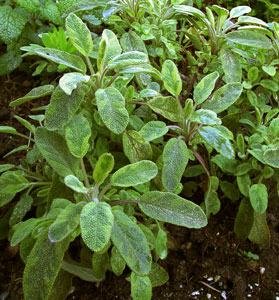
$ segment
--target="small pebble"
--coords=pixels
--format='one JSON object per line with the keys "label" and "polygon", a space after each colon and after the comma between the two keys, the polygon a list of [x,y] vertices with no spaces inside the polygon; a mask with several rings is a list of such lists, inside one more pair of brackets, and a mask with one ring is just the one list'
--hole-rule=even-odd
{"label": "small pebble", "polygon": [[183,288],[183,285],[178,286],[181,288]]}
{"label": "small pebble", "polygon": [[209,281],[209,282],[214,280],[213,277],[209,277],[208,279],[207,277],[207,281]]}
{"label": "small pebble", "polygon": [[258,283],[254,283],[254,284],[257,288],[259,285]]}
{"label": "small pebble", "polygon": [[260,273],[262,276],[265,272],[265,268],[264,267],[260,267]]}
{"label": "small pebble", "polygon": [[251,294],[247,294],[248,298],[249,297],[253,296]]}
{"label": "small pebble", "polygon": [[206,297],[208,298],[206,299],[211,299],[211,294],[209,293],[207,293]]}
{"label": "small pebble", "polygon": [[227,291],[222,291],[221,296],[222,298],[227,299],[226,292]]}
{"label": "small pebble", "polygon": [[221,234],[218,232],[217,231],[216,236],[219,236]]}
{"label": "small pebble", "polygon": [[221,287],[223,286],[223,282],[219,282],[218,286],[219,284],[219,287]]}
{"label": "small pebble", "polygon": [[200,295],[200,292],[199,291],[195,291],[190,294],[193,296]]}
{"label": "small pebble", "polygon": [[276,300],[279,300],[279,297],[277,296],[276,295]]}
{"label": "small pebble", "polygon": [[253,287],[251,284],[248,284],[248,286],[252,291]]}

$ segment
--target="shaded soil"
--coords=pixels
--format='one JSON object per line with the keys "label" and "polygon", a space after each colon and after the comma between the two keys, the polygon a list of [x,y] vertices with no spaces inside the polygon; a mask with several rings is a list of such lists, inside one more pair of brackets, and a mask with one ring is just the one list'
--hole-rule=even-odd
{"label": "shaded soil", "polygon": [[[269,208],[267,216],[272,239],[270,249],[262,249],[248,241],[241,241],[236,238],[233,232],[233,224],[237,209],[232,203],[223,201],[220,213],[210,218],[208,227],[198,230],[191,230],[170,225],[165,225],[169,233],[169,238],[174,246],[169,251],[167,259],[159,262],[169,273],[170,279],[165,285],[153,289],[153,300],[173,299],[178,300],[203,299],[228,299],[279,300],[279,206],[273,206]],[[129,282],[125,279],[129,274],[128,272],[120,277],[116,277],[111,273],[107,273],[107,280],[99,284],[89,283],[74,277],[72,291],[66,300],[99,300],[120,299],[127,300],[131,299]],[[23,300],[22,283],[22,277],[24,266],[19,257],[17,248],[11,248],[6,240],[1,240],[0,245],[0,300]],[[1,94],[0,99],[0,125],[14,126],[23,134],[25,129],[13,118],[14,114],[24,117],[30,114],[31,108],[39,104],[30,103],[14,109],[8,108],[9,102],[27,93],[31,87],[30,81],[22,75],[15,75],[12,79],[4,78],[0,83]],[[18,137],[11,137],[5,134],[0,134],[0,157],[19,145],[26,144],[26,140]],[[19,162],[21,153],[1,159],[1,163]],[[252,260],[240,254],[241,250],[259,255],[259,260]],[[3,216],[8,207],[0,208],[0,218]],[[23,82],[29,86],[22,87]]]}

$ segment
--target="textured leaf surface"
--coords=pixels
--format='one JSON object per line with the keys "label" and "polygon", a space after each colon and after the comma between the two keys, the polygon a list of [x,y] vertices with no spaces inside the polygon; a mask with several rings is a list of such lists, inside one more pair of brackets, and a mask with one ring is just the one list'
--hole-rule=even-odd
{"label": "textured leaf surface", "polygon": [[151,161],[143,160],[142,161],[127,165],[121,168],[114,173],[111,178],[111,184],[115,186],[119,186],[124,187],[132,186],[148,182],[157,175],[158,171],[156,164]]}
{"label": "textured leaf surface", "polygon": [[21,171],[7,171],[1,175],[0,178],[0,193],[3,194],[14,194],[19,192],[30,186],[32,184],[23,176]]}
{"label": "textured leaf surface", "polygon": [[89,56],[93,49],[93,44],[90,32],[86,25],[84,24],[80,18],[73,13],[70,13],[66,19],[66,29],[69,36],[69,38],[75,47],[79,52],[85,56]]}
{"label": "textured leaf surface", "polygon": [[236,6],[238,7],[234,7],[230,12],[230,18],[236,18],[240,16],[251,12],[252,9],[248,6]]}
{"label": "textured leaf surface", "polygon": [[51,243],[48,238],[48,233],[46,229],[45,231],[41,233],[34,246],[28,258],[27,263],[24,270],[23,281],[23,285],[24,295],[25,299],[32,300],[47,300],[50,294],[53,285],[60,269],[65,251],[68,249],[69,243],[68,238],[62,241],[57,243]]}
{"label": "textured leaf surface", "polygon": [[20,198],[20,199],[16,204],[14,207],[12,214],[9,221],[10,226],[12,226],[21,221],[27,212],[31,209],[33,201],[33,199],[30,195],[26,194],[23,194]]}
{"label": "textured leaf surface", "polygon": [[13,227],[14,231],[14,233],[11,239],[10,243],[12,247],[13,247],[19,243],[26,237],[30,234],[39,222],[39,220],[37,219],[32,218],[17,224]]}
{"label": "textured leaf surface", "polygon": [[115,57],[121,54],[122,50],[122,49],[118,41],[117,37],[111,30],[107,29],[105,29],[102,34],[102,39],[105,39],[107,43],[107,49],[106,54],[104,60],[104,64],[106,65]]}
{"label": "textured leaf surface", "polygon": [[114,158],[112,154],[108,153],[103,153],[99,158],[93,172],[93,177],[96,184],[101,185],[113,169],[114,165]]}
{"label": "textured leaf surface", "polygon": [[90,79],[90,77],[77,72],[70,72],[72,73],[67,73],[62,76],[59,81],[59,85],[64,92],[69,95],[71,95],[72,91],[77,88],[79,83],[88,82]]}
{"label": "textured leaf surface", "polygon": [[249,191],[249,196],[251,204],[253,208],[258,214],[262,214],[266,211],[268,203],[268,194],[266,186],[263,184],[255,184],[253,185],[252,185]]}
{"label": "textured leaf surface", "polygon": [[169,93],[170,93],[174,96],[178,96],[180,93],[182,89],[182,82],[180,77],[179,72],[175,64],[171,60],[167,60],[163,63],[162,68],[162,77],[164,84],[165,87]]}
{"label": "textured leaf surface", "polygon": [[148,62],[148,56],[144,53],[137,51],[130,51],[119,55],[113,58],[107,66],[107,67],[111,69],[118,68],[122,68],[130,65],[134,65],[143,64]]}
{"label": "textured leaf surface", "polygon": [[152,110],[161,115],[167,119],[174,122],[182,122],[183,120],[183,114],[181,106],[178,103],[173,97],[164,97],[160,96],[153,99],[147,102],[148,105]]}
{"label": "textured leaf surface", "polygon": [[234,52],[227,50],[222,50],[221,55],[222,65],[225,75],[224,81],[227,83],[239,82],[240,83],[242,79],[242,70],[240,60],[238,56]]}
{"label": "textured leaf surface", "polygon": [[142,64],[138,65],[133,65],[125,67],[122,68],[117,70],[118,73],[125,74],[134,74],[143,75],[148,74],[158,80],[162,80],[160,72],[149,64]]}
{"label": "textured leaf surface", "polygon": [[150,121],[143,126],[139,132],[139,133],[145,140],[149,142],[158,138],[164,135],[168,132],[168,129],[165,123],[161,121]]}
{"label": "textured leaf surface", "polygon": [[81,57],[78,56],[67,52],[51,48],[38,48],[33,50],[33,52],[42,57],[50,60],[56,63],[64,65],[77,71],[82,73],[86,73],[87,68]]}
{"label": "textured leaf surface", "polygon": [[40,11],[41,16],[48,21],[53,23],[57,25],[63,25],[64,21],[61,19],[58,7],[57,7],[56,3],[49,1],[44,4],[44,7],[41,8]]}
{"label": "textured leaf surface", "polygon": [[227,109],[233,104],[237,101],[241,94],[243,89],[242,85],[239,83],[229,83],[224,86],[216,91],[213,96],[212,100],[208,101],[202,105],[202,108],[211,110],[217,113],[219,113]]}
{"label": "textured leaf surface", "polygon": [[4,54],[0,56],[0,76],[2,76],[10,73],[18,67],[19,67],[22,61],[21,52],[20,50],[14,49],[16,50],[11,50]]}
{"label": "textured leaf surface", "polygon": [[241,201],[235,220],[234,225],[234,231],[238,238],[242,239],[246,239],[248,236],[251,230],[253,224],[254,218],[254,212],[249,200],[250,199],[244,198]]}
{"label": "textured leaf surface", "polygon": [[4,5],[0,7],[0,37],[5,43],[9,43],[17,39],[17,38],[21,33],[25,25],[28,20],[28,15],[23,11],[19,8],[12,9],[9,5]]}
{"label": "textured leaf surface", "polygon": [[89,202],[91,203],[86,204],[83,209],[80,216],[80,222],[81,232],[82,238],[86,245],[93,251],[99,251],[103,249],[110,239],[112,229],[114,221],[114,218],[112,213],[111,208],[107,203],[101,202],[97,203],[93,202]]}
{"label": "textured leaf surface", "polygon": [[69,175],[65,177],[64,181],[66,186],[67,186],[78,193],[87,193],[88,191],[88,189],[84,187],[83,183],[76,177],[72,175]]}
{"label": "textured leaf surface", "polygon": [[144,139],[145,138],[141,136],[141,134],[136,131],[129,130],[131,131],[128,131],[124,132],[123,137],[123,149],[125,154],[131,163],[134,163],[143,160],[152,158],[152,149],[150,143]]}
{"label": "textured leaf surface", "polygon": [[94,252],[92,258],[92,265],[93,271],[96,277],[99,278],[104,278],[109,264],[109,257],[107,252],[104,253]]}
{"label": "textured leaf surface", "polygon": [[35,142],[39,149],[42,154],[46,160],[59,175],[64,177],[68,175],[75,174],[76,167],[77,167],[79,162],[78,159],[73,156],[68,149],[66,142],[62,136],[55,132],[48,131],[46,128],[37,128],[35,134]]}
{"label": "textured leaf surface", "polygon": [[152,259],[149,248],[146,238],[144,234],[141,230],[126,214],[119,210],[114,210],[113,212],[115,219],[111,237],[113,243],[125,261],[132,271],[141,276],[145,276],[150,272]]}
{"label": "textured leaf surface", "polygon": [[206,125],[221,125],[221,119],[218,118],[216,113],[210,110],[200,109],[198,110],[196,110],[192,115],[190,119],[193,122]]}
{"label": "textured leaf surface", "polygon": [[164,192],[152,191],[144,194],[141,198],[139,204],[140,209],[147,215],[152,218],[156,219],[160,221],[167,222],[173,224],[190,228],[200,228],[206,226],[207,222],[207,219],[202,209],[197,205],[192,202],[178,196],[172,193]]}
{"label": "textured leaf surface", "polygon": [[32,13],[38,13],[40,9],[40,0],[15,0],[16,3],[27,10],[28,11]]}
{"label": "textured leaf surface", "polygon": [[91,132],[90,125],[86,118],[82,116],[74,116],[68,124],[66,125],[65,130],[65,135],[66,141],[70,151],[75,157],[80,158],[84,157],[86,154],[89,148],[89,139],[91,135]]}
{"label": "textured leaf surface", "polygon": [[148,276],[150,279],[152,286],[152,287],[156,287],[160,286],[164,284],[169,280],[169,276],[167,271],[162,267],[158,264],[154,262],[152,262],[151,270]]}
{"label": "textured leaf surface", "polygon": [[65,271],[62,269],[61,268],[56,278],[49,297],[48,300],[65,300],[68,295],[70,294],[72,287],[72,278],[73,276],[69,273]]}
{"label": "textured leaf surface", "polygon": [[69,234],[73,232],[79,224],[79,218],[81,211],[82,207],[81,205],[73,204],[69,204],[58,216],[55,221],[51,224],[49,228],[48,233],[49,240],[53,243],[55,243],[61,241],[66,238]]}
{"label": "textured leaf surface", "polygon": [[123,132],[128,124],[129,120],[129,116],[128,112],[125,107],[125,100],[121,94],[115,87],[109,87],[105,89],[98,89],[96,93],[96,99],[98,110],[103,121],[109,130],[110,129],[113,133],[119,134]]}
{"label": "textured leaf surface", "polygon": [[162,182],[164,186],[168,192],[174,192],[180,182],[181,178],[188,163],[189,155],[187,147],[185,141],[176,139],[177,138],[171,138],[166,144],[163,151],[163,161],[162,178]]}
{"label": "textured leaf surface", "polygon": [[264,155],[264,159],[267,164],[275,168],[279,168],[279,148],[274,148],[276,149],[270,149],[265,151],[263,157]]}
{"label": "textured leaf surface", "polygon": [[53,131],[58,129],[65,125],[66,123],[70,121],[81,104],[83,100],[85,95],[83,89],[79,88],[73,91],[72,95],[67,95],[58,85],[52,95],[50,103],[47,108],[45,113],[46,121],[46,128]]}
{"label": "textured leaf surface", "polygon": [[216,82],[219,77],[219,73],[218,72],[214,72],[210,74],[209,74],[202,79],[197,85],[194,90],[193,96],[196,104],[200,104],[204,102],[210,95],[214,89],[215,85]]}
{"label": "textured leaf surface", "polygon": [[132,271],[131,278],[131,293],[133,300],[150,300],[152,295],[152,287],[151,282],[148,276],[140,276],[133,272]]}
{"label": "textured leaf surface", "polygon": [[133,31],[129,31],[129,32],[123,34],[120,40],[121,45],[124,51],[138,51],[148,54],[146,47],[142,39]]}
{"label": "textured leaf surface", "polygon": [[120,254],[116,247],[115,246],[112,248],[111,255],[111,259],[110,261],[112,270],[116,276],[120,276],[123,272],[126,266],[126,262],[125,261]]}
{"label": "textured leaf surface", "polygon": [[251,241],[257,244],[266,249],[270,247],[270,243],[271,237],[266,218],[266,213],[260,214],[256,214],[258,213],[254,212],[254,220],[252,228],[250,233],[248,237]]}

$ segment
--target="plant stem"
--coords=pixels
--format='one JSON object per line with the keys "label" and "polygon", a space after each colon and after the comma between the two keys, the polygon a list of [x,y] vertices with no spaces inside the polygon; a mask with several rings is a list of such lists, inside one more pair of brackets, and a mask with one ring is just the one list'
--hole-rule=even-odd
{"label": "plant stem", "polygon": [[90,188],[90,186],[86,171],[83,159],[82,157],[80,160],[80,163],[82,171],[84,177],[85,185],[87,188]]}
{"label": "plant stem", "polygon": [[99,200],[100,202],[102,198],[105,194],[111,187],[112,186],[110,183],[106,185],[102,190],[99,195]]}
{"label": "plant stem", "polygon": [[91,75],[94,75],[95,73],[91,62],[89,57],[87,55],[86,57],[86,61],[88,65]]}
{"label": "plant stem", "polygon": [[147,105],[147,103],[143,102],[130,101],[126,100],[126,103],[136,104],[143,105]]}
{"label": "plant stem", "polygon": [[137,200],[121,200],[119,201],[115,201],[112,203],[109,204],[112,206],[113,206],[125,204],[135,203],[139,203],[139,201]]}

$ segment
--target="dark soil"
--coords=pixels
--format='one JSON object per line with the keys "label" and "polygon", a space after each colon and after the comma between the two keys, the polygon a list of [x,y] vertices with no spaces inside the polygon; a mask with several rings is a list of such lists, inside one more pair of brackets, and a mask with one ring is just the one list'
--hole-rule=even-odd
{"label": "dark soil", "polygon": [[[233,232],[233,222],[238,208],[230,202],[223,201],[221,212],[210,218],[208,227],[198,230],[191,230],[170,225],[166,225],[170,239],[174,246],[169,251],[167,259],[159,262],[169,273],[170,279],[165,285],[153,289],[153,300],[171,299],[180,300],[201,299],[270,300],[279,300],[279,206],[270,207],[267,214],[268,222],[272,237],[270,249],[262,249],[248,241],[241,241],[236,238]],[[98,300],[121,299],[126,300],[131,299],[129,282],[125,279],[129,274],[128,272],[120,277],[116,277],[111,273],[107,273],[106,281],[96,284],[83,281],[77,278],[73,278],[73,290],[66,300]],[[22,277],[24,266],[19,257],[17,248],[11,248],[7,240],[1,240],[0,245],[0,300],[23,300],[22,283]],[[22,75],[13,75],[12,79],[5,77],[0,82],[0,125],[14,126],[23,134],[25,129],[13,118],[14,113],[25,118],[30,112],[31,108],[39,104],[29,104],[13,109],[7,107],[10,101],[25,94],[32,88],[29,80]],[[16,137],[11,137],[6,134],[0,134],[0,156],[4,155],[15,147],[26,143],[26,140]],[[9,162],[18,163],[21,157],[19,153],[1,160],[1,164]],[[239,254],[239,249],[259,255],[259,260],[253,260]],[[8,208],[4,207],[0,209],[0,218]],[[27,88],[22,87],[24,82]]]}

